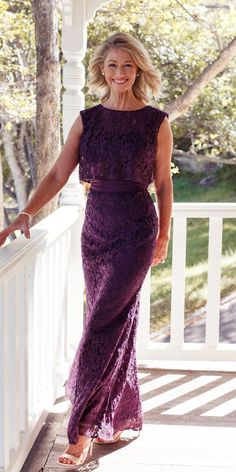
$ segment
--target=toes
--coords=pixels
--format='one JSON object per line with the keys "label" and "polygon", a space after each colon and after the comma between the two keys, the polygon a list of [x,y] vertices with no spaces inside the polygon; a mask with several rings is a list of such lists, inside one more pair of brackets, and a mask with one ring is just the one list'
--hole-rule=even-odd
{"label": "toes", "polygon": [[69,464],[74,464],[73,461],[72,461],[69,459],[63,457],[59,457],[58,461],[62,463]]}

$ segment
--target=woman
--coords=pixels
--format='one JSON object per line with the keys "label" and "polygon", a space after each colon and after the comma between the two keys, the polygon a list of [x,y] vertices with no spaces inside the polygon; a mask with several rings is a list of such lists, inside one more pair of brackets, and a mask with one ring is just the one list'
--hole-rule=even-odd
{"label": "woman", "polygon": [[[66,394],[73,404],[68,427],[69,446],[56,462],[66,468],[84,463],[92,443],[110,443],[119,440],[122,430],[131,429],[138,431],[142,430],[143,418],[138,382],[135,343],[139,309],[140,290],[149,267],[165,261],[168,248],[172,201],[172,183],[170,166],[173,142],[171,129],[168,119],[168,114],[148,104],[148,92],[157,97],[161,77],[154,69],[147,52],[138,40],[126,34],[120,33],[111,36],[99,46],[89,64],[90,80],[90,90],[102,91],[101,103],[86,110],[82,110],[73,125],[59,157],[47,176],[42,180],[23,212],[19,213],[13,224],[0,233],[0,245],[4,242],[10,232],[20,228],[29,239],[29,217],[37,213],[41,207],[60,191],[79,162],[79,176],[81,181],[91,182],[87,201],[81,238],[82,258],[85,281],[87,310],[83,333],[65,386]],[[147,188],[153,180],[159,209],[157,216],[153,202]]]}

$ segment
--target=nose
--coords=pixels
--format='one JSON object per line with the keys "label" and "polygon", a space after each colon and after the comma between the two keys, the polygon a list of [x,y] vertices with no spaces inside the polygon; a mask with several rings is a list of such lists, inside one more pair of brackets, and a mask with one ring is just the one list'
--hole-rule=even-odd
{"label": "nose", "polygon": [[118,78],[122,79],[125,75],[125,71],[123,67],[124,66],[117,66],[116,70],[116,74],[115,74],[117,78]]}

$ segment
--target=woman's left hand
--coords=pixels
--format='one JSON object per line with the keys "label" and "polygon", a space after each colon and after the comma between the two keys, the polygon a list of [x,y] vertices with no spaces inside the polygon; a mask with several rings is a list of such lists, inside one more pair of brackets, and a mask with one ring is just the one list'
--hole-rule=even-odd
{"label": "woman's left hand", "polygon": [[152,266],[157,265],[160,263],[164,263],[167,256],[168,250],[169,238],[159,236],[156,240],[151,265]]}

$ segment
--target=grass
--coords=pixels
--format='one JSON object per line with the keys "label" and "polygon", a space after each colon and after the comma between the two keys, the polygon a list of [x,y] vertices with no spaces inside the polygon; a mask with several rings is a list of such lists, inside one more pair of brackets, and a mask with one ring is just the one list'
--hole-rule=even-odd
{"label": "grass", "polygon": [[203,186],[199,183],[202,178],[207,177],[200,174],[194,174],[184,173],[183,175],[177,174],[173,177],[174,187],[174,201],[177,202],[236,202],[236,187],[235,183],[236,179],[236,173],[233,169],[231,173],[228,169],[226,176],[224,171],[219,171],[216,175],[217,182],[210,187]]}
{"label": "grass", "polygon": [[[209,223],[208,219],[194,219],[190,218],[187,223],[187,241],[186,264],[185,295],[185,316],[206,305],[207,296],[207,276],[208,264],[207,260],[208,252],[208,233]],[[190,175],[180,175],[174,176],[174,201],[179,202],[236,202],[236,195],[234,178],[229,175],[226,179],[219,175],[218,182],[212,187],[205,188],[199,185],[199,181],[202,176]],[[161,265],[151,268],[151,331],[156,331],[168,323],[170,323],[171,299],[171,290],[172,238],[169,247],[168,257],[164,266]],[[225,219],[223,223],[223,232],[221,268],[222,269],[221,282],[221,297],[224,297],[235,290],[236,268],[236,245],[235,241],[236,225],[236,219]]]}

